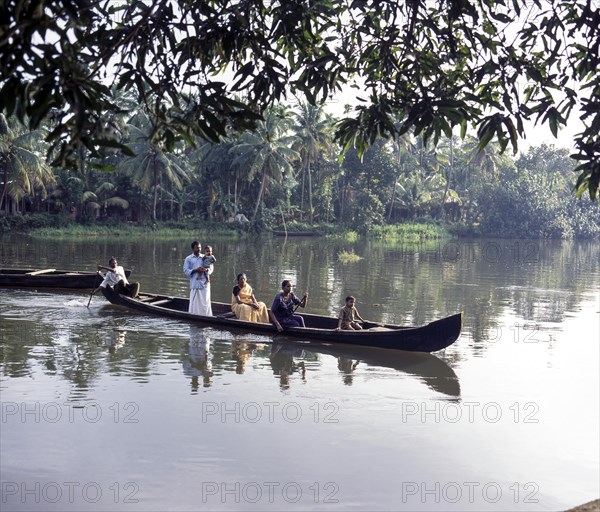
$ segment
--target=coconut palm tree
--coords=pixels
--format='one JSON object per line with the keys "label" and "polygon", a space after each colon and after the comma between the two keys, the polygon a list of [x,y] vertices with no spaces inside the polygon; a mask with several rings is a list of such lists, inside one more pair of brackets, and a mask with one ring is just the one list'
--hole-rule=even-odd
{"label": "coconut palm tree", "polygon": [[127,126],[126,144],[134,153],[135,157],[126,157],[119,163],[118,168],[131,176],[132,181],[138,185],[143,192],[153,191],[152,210],[152,220],[157,221],[158,191],[168,185],[180,190],[186,182],[190,180],[182,157],[162,151],[161,144],[155,136],[155,130],[148,116],[142,112],[137,112]]}
{"label": "coconut palm tree", "polygon": [[[473,170],[480,175],[479,181],[494,182],[498,180],[499,176],[498,170],[501,157],[500,151],[498,143],[492,141],[483,149],[479,149],[477,139],[473,137],[467,137],[466,141],[462,148],[469,156],[469,162]],[[467,187],[470,185],[467,182]]]}
{"label": "coconut palm tree", "polygon": [[174,189],[170,191],[165,190],[164,192],[168,198],[173,204],[177,205],[177,220],[179,221],[183,220],[184,216],[184,208],[186,204],[194,204],[197,197],[196,191],[194,190],[188,185],[182,189]]}
{"label": "coconut palm tree", "polygon": [[60,210],[65,209],[70,211],[77,212],[77,215],[81,215],[85,210],[84,206],[89,202],[97,199],[95,194],[91,189],[88,183],[88,174],[84,173],[76,175],[65,169],[60,169],[56,176],[56,180],[51,187],[50,196],[55,208]]}
{"label": "coconut palm tree", "polygon": [[293,115],[296,123],[293,127],[296,138],[293,148],[300,154],[303,175],[307,177],[307,186],[309,203],[308,212],[308,223],[313,224],[313,194],[311,166],[319,159],[321,154],[331,145],[332,125],[331,117],[326,116],[322,106],[311,105],[307,103],[302,103],[299,107],[299,111]]}
{"label": "coconut palm tree", "polygon": [[423,169],[417,167],[404,174],[399,177],[397,185],[397,195],[395,201],[395,207],[399,209],[405,217],[412,218],[432,212],[439,203],[444,193],[446,181],[442,175],[437,173],[427,175]]}
{"label": "coconut palm tree", "polygon": [[252,181],[258,176],[260,180],[260,187],[252,217],[255,220],[270,180],[281,181],[284,175],[293,173],[293,161],[300,157],[299,153],[291,148],[296,138],[287,134],[292,122],[284,107],[276,106],[266,112],[264,116],[264,120],[259,122],[254,132],[243,132],[239,143],[232,147],[231,151],[234,156],[233,165],[237,168],[247,168],[247,181]]}
{"label": "coconut palm tree", "polygon": [[129,202],[125,199],[115,194],[117,187],[115,184],[107,180],[99,184],[92,193],[85,194],[85,205],[89,214],[94,214],[103,209],[106,211],[109,207],[114,207],[124,211],[129,208]]}
{"label": "coconut palm tree", "polygon": [[477,198],[480,191],[498,184],[502,172],[506,167],[506,157],[501,154],[498,142],[492,141],[483,149],[479,149],[479,142],[475,137],[467,136],[460,150],[466,156],[466,163],[461,167],[455,168],[456,188],[464,200],[464,207],[465,219],[468,224],[475,221],[478,215],[479,206],[477,204]]}
{"label": "coconut palm tree", "polygon": [[41,196],[46,197],[46,186],[54,181],[54,176],[51,169],[42,155],[44,149],[43,134],[41,130],[28,131],[24,126],[15,119],[8,119],[0,113],[0,174],[3,180],[2,194],[0,198],[0,204],[4,212],[9,212],[9,199],[13,199],[15,211],[19,211],[19,202],[28,194],[33,195],[36,188],[40,188]]}
{"label": "coconut palm tree", "polygon": [[388,224],[391,220],[394,204],[397,192],[398,180],[405,172],[407,164],[410,162],[414,165],[415,161],[414,155],[410,153],[414,148],[411,140],[411,136],[407,133],[394,137],[392,146],[395,157],[397,170],[397,176],[394,181],[388,216]]}
{"label": "coconut palm tree", "polygon": [[[235,156],[233,149],[236,145],[236,138],[227,138],[219,143],[215,143],[203,141],[198,141],[197,148],[189,154],[188,158],[194,169],[194,187],[202,196],[207,198],[209,203],[208,207],[209,215],[219,210],[225,215],[235,215],[238,209],[239,189],[238,185],[241,179],[244,168],[233,164]],[[231,188],[233,181],[233,198]]]}

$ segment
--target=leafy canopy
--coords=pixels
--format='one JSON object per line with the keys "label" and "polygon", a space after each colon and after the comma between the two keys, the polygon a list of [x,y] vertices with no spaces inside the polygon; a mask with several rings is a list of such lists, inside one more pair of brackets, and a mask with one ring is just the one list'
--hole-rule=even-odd
{"label": "leafy canopy", "polygon": [[119,146],[113,139],[104,137],[106,119],[119,110],[110,97],[110,85],[134,91],[153,117],[157,133],[171,149],[180,136],[191,143],[194,135],[214,141],[233,130],[252,129],[266,107],[293,94],[314,104],[330,99],[345,85],[359,87],[362,104],[337,126],[337,139],[345,150],[355,145],[361,155],[378,136],[391,137],[411,131],[436,140],[459,126],[463,136],[469,128],[476,128],[481,149],[495,138],[503,150],[510,144],[516,152],[518,139],[526,135],[524,125],[527,120],[548,124],[554,135],[578,107],[584,130],[576,137],[576,158],[579,162],[578,195],[586,191],[595,199],[600,179],[600,14],[597,0],[443,0],[435,3],[420,0],[112,0],[4,0],[0,9],[0,112],[28,117],[33,128],[51,113],[55,125],[48,139],[54,145],[55,164],[75,165],[85,147],[94,157],[103,146]]}

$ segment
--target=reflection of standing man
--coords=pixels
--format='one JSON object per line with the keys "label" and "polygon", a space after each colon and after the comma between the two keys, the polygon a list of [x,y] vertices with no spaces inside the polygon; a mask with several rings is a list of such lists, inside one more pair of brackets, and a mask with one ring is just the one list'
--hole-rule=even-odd
{"label": "reflection of standing man", "polygon": [[[210,284],[207,280],[207,275],[211,274],[213,269],[212,265],[208,267],[203,266],[203,254],[201,254],[201,247],[199,241],[192,241],[191,246],[193,253],[185,258],[183,266],[183,271],[190,281],[190,295],[188,312],[201,315],[212,316]],[[200,274],[200,279],[197,278]]]}
{"label": "reflection of standing man", "polygon": [[194,326],[190,326],[190,339],[188,347],[188,358],[183,361],[183,371],[184,375],[191,377],[192,391],[197,393],[199,386],[199,377],[202,377],[202,383],[203,387],[210,387],[212,375],[212,355],[210,350],[211,342],[210,338],[204,333],[204,330]]}
{"label": "reflection of standing man", "polygon": [[124,346],[125,342],[126,330],[121,329],[120,327],[116,327],[116,328],[108,333],[110,335],[105,340],[109,353],[113,354],[119,349]]}

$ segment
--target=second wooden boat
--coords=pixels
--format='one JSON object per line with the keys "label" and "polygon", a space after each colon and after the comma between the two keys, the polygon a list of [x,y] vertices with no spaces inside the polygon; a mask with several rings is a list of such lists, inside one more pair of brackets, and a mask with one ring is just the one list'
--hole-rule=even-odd
{"label": "second wooden boat", "polygon": [[[100,284],[102,278],[95,272],[90,272],[59,270],[51,268],[45,269],[19,268],[0,268],[0,286],[26,287],[43,288],[58,288],[81,289],[86,288],[90,289],[96,287]],[[125,271],[127,277],[131,275],[131,270]]]}

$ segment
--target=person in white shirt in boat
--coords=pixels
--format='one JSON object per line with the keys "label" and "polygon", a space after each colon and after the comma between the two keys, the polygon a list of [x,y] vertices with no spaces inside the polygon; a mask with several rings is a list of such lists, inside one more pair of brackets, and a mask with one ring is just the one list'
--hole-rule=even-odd
{"label": "person in white shirt in boat", "polygon": [[107,271],[102,282],[92,293],[92,295],[96,293],[107,286],[112,286],[117,293],[134,298],[138,296],[140,288],[140,284],[136,282],[129,283],[125,274],[125,269],[121,266],[119,266],[115,257],[111,257],[109,260],[109,268],[98,264],[98,272],[101,276],[100,270],[105,270]]}

